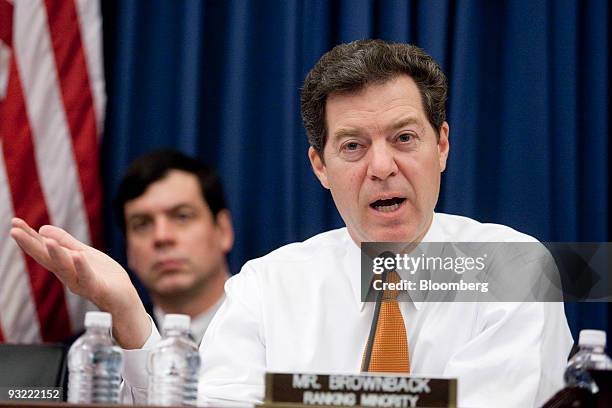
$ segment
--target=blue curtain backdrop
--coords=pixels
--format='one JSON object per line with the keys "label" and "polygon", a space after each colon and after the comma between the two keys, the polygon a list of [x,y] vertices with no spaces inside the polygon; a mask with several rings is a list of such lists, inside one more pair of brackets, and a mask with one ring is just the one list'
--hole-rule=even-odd
{"label": "blue curtain backdrop", "polygon": [[[338,43],[364,38],[377,38],[414,43],[429,52],[439,62],[449,78],[450,90],[448,105],[451,151],[437,210],[470,216],[481,221],[507,224],[544,241],[610,241],[609,198],[609,7],[606,0],[410,1],[323,0],[149,1],[103,1],[108,109],[103,151],[103,173],[106,193],[107,243],[111,255],[124,260],[123,240],[111,213],[109,204],[124,169],[133,158],[155,147],[172,146],[200,157],[219,169],[233,213],[237,239],[229,261],[234,274],[247,259],[263,255],[278,246],[342,225],[329,194],[315,181],[306,156],[308,146],[299,113],[299,89],[306,73],[322,54]],[[581,327],[612,329],[609,304],[566,304],[568,318],[575,336]]]}

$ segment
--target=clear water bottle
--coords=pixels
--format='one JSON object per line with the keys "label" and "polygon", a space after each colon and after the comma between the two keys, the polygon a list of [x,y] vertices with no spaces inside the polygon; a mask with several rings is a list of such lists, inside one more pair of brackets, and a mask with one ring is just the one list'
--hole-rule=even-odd
{"label": "clear water bottle", "polygon": [[110,313],[100,312],[87,312],[85,318],[85,333],[75,341],[69,350],[68,359],[69,378],[68,383],[68,402],[83,404],[93,403],[118,404],[119,390],[123,360],[122,351],[113,341],[110,331],[112,320]]}
{"label": "clear water bottle", "polygon": [[587,370],[612,370],[612,360],[606,355],[604,351],[606,343],[606,332],[598,330],[581,330],[579,337],[579,350],[569,361],[564,376],[566,386],[571,387],[578,387],[588,389],[593,393],[597,393],[599,389]]}
{"label": "clear water bottle", "polygon": [[195,406],[197,402],[197,391],[200,366],[200,358],[197,345],[190,334],[190,316],[178,314],[169,314],[165,316],[163,327],[163,338],[150,354],[148,364],[149,379],[148,398],[148,405],[165,406]]}

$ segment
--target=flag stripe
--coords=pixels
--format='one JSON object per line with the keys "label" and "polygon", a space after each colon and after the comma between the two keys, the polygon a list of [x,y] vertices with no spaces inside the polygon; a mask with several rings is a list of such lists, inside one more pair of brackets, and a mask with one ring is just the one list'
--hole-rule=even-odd
{"label": "flag stripe", "polygon": [[51,222],[66,229],[79,240],[90,242],[87,219],[79,182],[78,169],[75,163],[72,142],[59,87],[44,5],[41,0],[31,0],[20,4],[17,8],[14,29],[17,41],[14,46],[14,54],[22,78],[31,78],[24,83],[24,95],[29,122],[33,137],[38,168]]}
{"label": "flag stripe", "polygon": [[[2,283],[0,287],[0,325],[3,331],[3,341],[16,343],[21,342],[31,343],[41,341],[37,312],[33,299],[29,277],[23,255],[14,241],[7,238],[0,247],[0,271],[2,278]],[[0,231],[10,231],[10,221],[14,214],[11,204],[11,195],[7,178],[2,143],[0,138],[0,202],[6,205],[0,205]],[[0,100],[0,113],[2,109]]]}
{"label": "flag stripe", "polygon": [[101,191],[98,176],[98,146],[95,113],[92,94],[88,76],[88,70],[82,45],[77,12],[74,1],[70,0],[62,1],[45,0],[50,34],[58,75],[63,103],[73,144],[74,153],[78,169],[82,193],[85,198],[85,206],[89,223],[90,234],[93,246],[101,247]]}
{"label": "flag stripe", "polygon": [[12,29],[13,5],[5,0],[0,0],[0,101],[4,98],[5,94],[6,86],[8,79],[8,72],[10,53],[10,48],[12,45]]}
{"label": "flag stripe", "polygon": [[91,86],[94,103],[96,122],[96,126],[99,142],[104,129],[104,112],[106,104],[106,100],[103,63],[103,53],[101,37],[102,29],[102,23],[100,5],[99,1],[85,0],[77,0],[76,3],[78,12],[79,24],[83,46],[85,51],[88,72],[89,82]]}
{"label": "flag stripe", "polygon": [[[49,222],[49,218],[37,171],[37,165],[34,154],[34,148],[17,66],[14,57],[10,65],[8,86],[6,96],[2,104],[2,116],[12,118],[11,122],[4,120],[0,123],[0,137],[3,141],[3,150],[15,214],[36,228]],[[43,341],[58,341],[71,331],[70,323],[62,286],[52,274],[41,267],[31,257],[26,257],[26,263],[39,322]]]}
{"label": "flag stripe", "polygon": [[[16,39],[15,46],[15,55],[22,78],[34,78],[24,84],[24,95],[33,136],[37,162],[43,190],[51,222],[65,229],[78,239],[86,243],[90,243],[89,229],[72,142],[62,99],[49,31],[45,6],[42,0],[33,0],[20,3],[16,10],[14,30]],[[88,308],[84,299],[73,294],[66,288],[65,295],[73,327],[77,328],[82,327],[84,314]]]}
{"label": "flag stripe", "polygon": [[[105,102],[102,61],[100,5],[98,0],[32,0],[15,2],[0,0],[0,26],[5,34],[10,32],[11,48],[0,41],[0,168],[0,230],[8,231],[10,218],[15,214],[24,218],[36,228],[48,222],[60,226],[84,243],[98,242],[101,235],[101,193],[98,175],[98,147]],[[26,343],[61,340],[72,334],[70,328],[81,330],[85,311],[94,309],[92,304],[67,290],[55,277],[43,270],[21,252],[14,241],[8,239],[0,242],[0,313],[1,341]],[[7,3],[13,12],[5,13]]]}
{"label": "flag stripe", "polygon": [[0,38],[6,45],[11,46],[12,44],[12,24],[13,6],[5,0],[0,0]]}

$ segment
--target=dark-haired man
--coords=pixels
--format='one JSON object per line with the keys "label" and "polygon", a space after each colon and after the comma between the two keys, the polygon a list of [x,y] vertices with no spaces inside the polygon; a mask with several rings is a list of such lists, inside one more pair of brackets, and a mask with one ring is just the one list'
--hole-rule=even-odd
{"label": "dark-haired man", "polygon": [[120,184],[114,203],[117,217],[125,234],[128,264],[146,288],[153,302],[152,314],[157,324],[161,324],[166,313],[181,313],[192,317],[192,332],[198,344],[224,297],[223,287],[230,274],[226,258],[233,244],[233,232],[230,213],[226,205],[220,180],[212,170],[198,161],[175,150],[160,150],[140,156],[130,165]]}
{"label": "dark-haired man", "polygon": [[[308,74],[301,95],[302,116],[310,144],[309,157],[314,171],[323,186],[329,190],[347,227],[314,236],[305,242],[288,245],[250,262],[225,285],[226,300],[214,318],[202,342],[203,369],[199,383],[200,403],[218,406],[262,402],[264,372],[360,373],[374,313],[374,304],[360,301],[360,245],[367,241],[432,242],[488,241],[493,242],[536,242],[533,238],[504,226],[480,223],[469,218],[433,213],[440,189],[440,174],[445,170],[449,147],[449,126],[445,119],[446,78],[433,59],[415,46],[367,40],[339,45],[324,55]],[[510,302],[433,303],[388,301],[387,320],[393,315],[393,330],[383,326],[377,333],[391,333],[395,340],[373,342],[379,360],[393,352],[395,367],[419,376],[458,378],[459,405],[474,407],[534,407],[558,390],[571,341],[562,303]],[[25,250],[41,262],[53,261],[62,266],[53,270],[75,290],[104,296],[95,304],[116,311],[116,296],[92,284],[85,289],[74,282],[75,276],[96,277],[89,265],[98,264],[120,276],[122,272],[105,257],[96,254],[59,230],[46,226],[38,236],[17,221],[11,234]],[[147,317],[134,314],[132,337],[128,338],[124,317],[113,327],[123,347],[152,347],[160,337],[147,323]],[[134,352],[145,355],[130,360],[126,383],[133,399],[142,402],[146,385],[143,375],[146,352]]]}

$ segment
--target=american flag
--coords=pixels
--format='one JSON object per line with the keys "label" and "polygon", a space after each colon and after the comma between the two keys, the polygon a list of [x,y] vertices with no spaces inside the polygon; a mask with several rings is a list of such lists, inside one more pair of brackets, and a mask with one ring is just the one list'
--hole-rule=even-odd
{"label": "american flag", "polygon": [[104,117],[105,101],[102,55],[102,26],[99,0],[0,0],[0,342],[31,343],[58,341],[81,329],[85,311],[93,309],[90,304],[70,292],[49,272],[24,255],[9,235],[11,217],[16,216],[24,219],[35,228],[49,223],[63,227],[78,239],[99,247],[101,236],[101,188],[99,180],[98,152]]}

